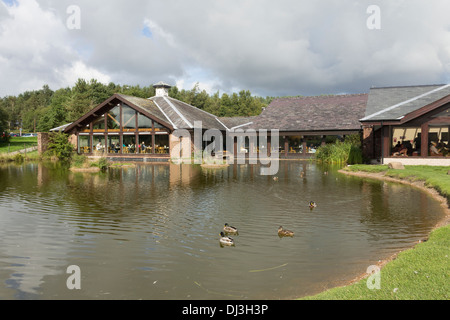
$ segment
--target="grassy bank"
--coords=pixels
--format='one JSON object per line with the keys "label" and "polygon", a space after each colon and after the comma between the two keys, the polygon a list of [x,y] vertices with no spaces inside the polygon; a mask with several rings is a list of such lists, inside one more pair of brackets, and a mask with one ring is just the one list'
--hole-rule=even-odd
{"label": "grassy bank", "polygon": [[450,200],[450,175],[447,174],[450,170],[449,166],[405,166],[405,170],[399,170],[389,169],[387,165],[355,165],[344,168],[344,171],[357,172],[380,173],[384,173],[384,175],[388,177],[406,180],[413,182],[416,181],[424,181],[426,186],[436,189],[440,194]]}
{"label": "grassy bank", "polygon": [[9,143],[0,143],[0,154],[5,154],[9,152],[14,152],[19,151],[23,149],[29,148],[37,146],[37,137],[12,137]]}
{"label": "grassy bank", "polygon": [[[450,225],[446,225],[433,231],[428,240],[417,245],[412,249],[399,253],[397,257],[383,267],[380,274],[381,285],[380,289],[369,289],[367,285],[369,279],[363,279],[351,285],[332,289],[314,296],[303,298],[303,300],[448,300],[450,296]],[[406,166],[404,170],[393,170],[385,166],[354,165],[343,170],[353,172],[362,172],[381,175],[387,177],[412,181],[424,181],[426,186],[436,189],[440,194],[448,199],[450,198],[450,177],[447,173],[450,167]]]}
{"label": "grassy bank", "polygon": [[415,248],[400,253],[395,260],[388,263],[385,267],[381,269],[380,278],[380,289],[369,289],[367,286],[368,279],[364,279],[354,284],[348,286],[331,289],[315,296],[304,298],[304,300],[448,300],[450,297],[449,265],[450,253],[450,226],[447,225],[432,232],[428,241],[418,244]]}
{"label": "grassy bank", "polygon": [[37,161],[41,160],[41,156],[39,155],[38,151],[35,151],[31,152],[27,152],[25,156],[25,154],[20,154],[12,155],[5,153],[0,153],[0,163],[14,162],[31,161]]}

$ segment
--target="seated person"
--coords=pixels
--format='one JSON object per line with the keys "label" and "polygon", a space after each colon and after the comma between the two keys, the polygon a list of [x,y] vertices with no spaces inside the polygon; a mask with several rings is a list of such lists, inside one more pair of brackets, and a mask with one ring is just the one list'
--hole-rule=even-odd
{"label": "seated person", "polygon": [[437,147],[437,143],[433,141],[432,143],[431,141],[430,151],[430,155],[432,156],[441,155],[441,149],[438,149]]}
{"label": "seated person", "polygon": [[394,147],[393,152],[393,156],[407,156],[408,150],[408,148],[404,145],[402,143],[398,142],[396,146]]}

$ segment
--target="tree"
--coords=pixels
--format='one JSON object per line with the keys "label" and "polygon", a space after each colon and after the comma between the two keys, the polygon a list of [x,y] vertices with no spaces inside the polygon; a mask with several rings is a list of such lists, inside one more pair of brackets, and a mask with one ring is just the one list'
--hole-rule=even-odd
{"label": "tree", "polygon": [[0,142],[8,142],[9,138],[9,132],[7,124],[7,119],[8,119],[6,111],[5,111],[1,105],[0,106]]}
{"label": "tree", "polygon": [[50,134],[48,148],[46,152],[48,156],[55,156],[61,160],[70,160],[73,153],[73,146],[68,139],[68,135],[61,132],[54,132]]}

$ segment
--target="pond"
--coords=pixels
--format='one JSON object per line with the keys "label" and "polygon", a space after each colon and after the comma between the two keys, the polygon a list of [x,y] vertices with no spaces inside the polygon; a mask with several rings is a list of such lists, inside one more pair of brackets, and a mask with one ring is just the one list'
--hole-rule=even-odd
{"label": "pond", "polygon": [[[276,178],[260,175],[260,167],[256,165],[237,165],[222,169],[204,169],[199,166],[163,164],[141,164],[110,169],[103,173],[72,173],[59,164],[34,163],[0,166],[0,233],[2,244],[0,248],[0,299],[144,299],[177,300],[289,299],[316,293],[337,285],[341,285],[366,272],[367,268],[426,237],[444,214],[438,202],[425,193],[408,186],[344,176],[333,167],[323,167],[312,162],[282,161]],[[234,247],[221,247],[218,241],[225,222],[238,228]],[[82,290],[69,290],[67,286],[67,268],[73,265],[79,266]],[[295,232],[294,238],[280,238],[277,233],[279,225]],[[309,207],[310,200],[318,204],[312,211]]]}

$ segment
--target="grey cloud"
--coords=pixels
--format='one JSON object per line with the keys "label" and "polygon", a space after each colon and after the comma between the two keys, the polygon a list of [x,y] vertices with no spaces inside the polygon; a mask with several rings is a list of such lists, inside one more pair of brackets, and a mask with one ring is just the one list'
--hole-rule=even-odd
{"label": "grey cloud", "polygon": [[[82,9],[81,30],[59,32],[65,35],[55,40],[42,40],[59,48],[56,53],[67,47],[72,50],[67,59],[53,59],[53,68],[59,68],[73,60],[81,59],[86,66],[108,76],[113,82],[146,85],[162,80],[174,83],[203,73],[203,78],[196,81],[209,81],[213,90],[228,91],[235,89],[248,89],[260,95],[286,95],[355,92],[366,92],[372,86],[438,83],[449,80],[450,66],[450,25],[446,16],[450,8],[450,2],[443,0],[420,1],[384,0],[377,2],[381,9],[381,30],[368,30],[366,23],[368,17],[367,8],[374,1],[287,1],[249,0],[245,1],[197,0],[135,1],[131,2],[114,0],[104,2],[80,0],[75,3]],[[39,0],[42,10],[52,12],[63,24],[67,16],[66,9],[73,1]],[[148,38],[140,33],[145,26],[149,27],[153,37]],[[45,71],[29,71],[41,80]]]}

